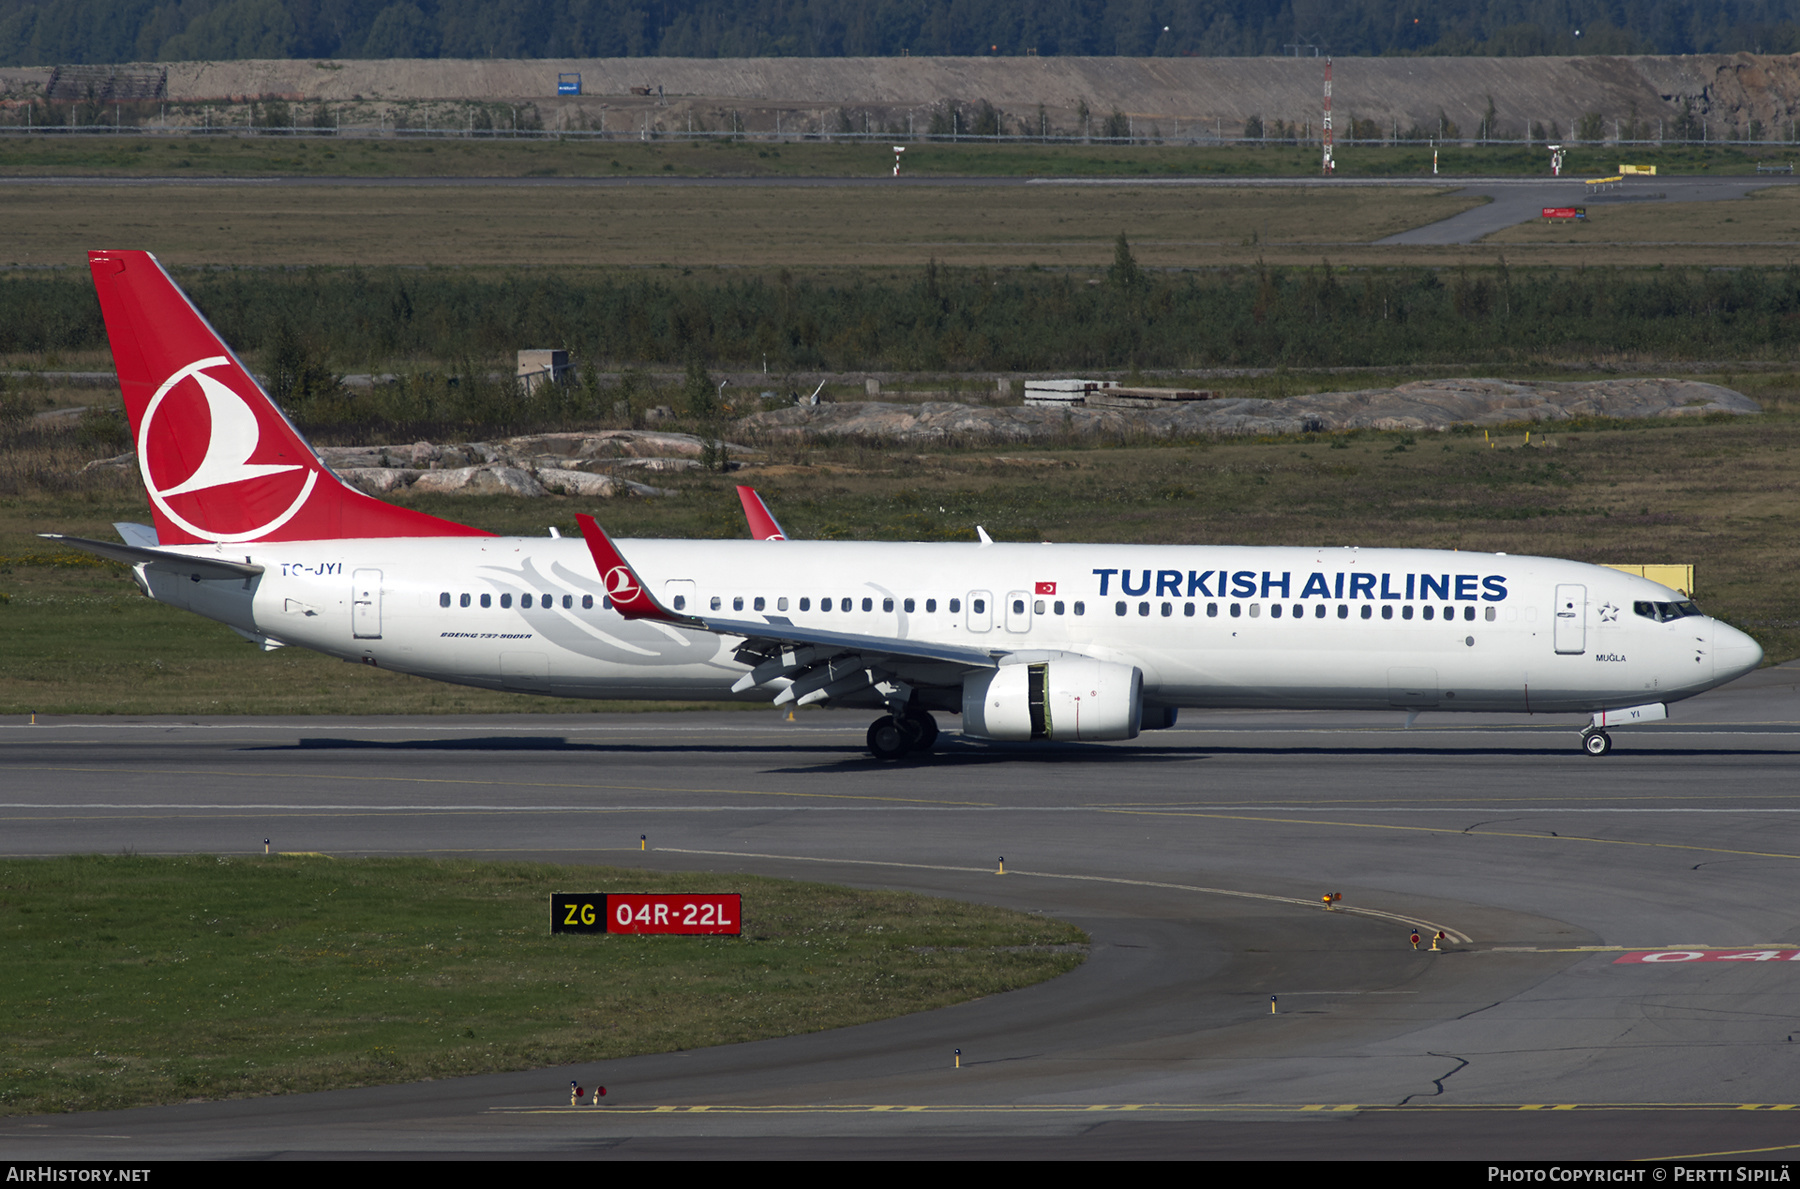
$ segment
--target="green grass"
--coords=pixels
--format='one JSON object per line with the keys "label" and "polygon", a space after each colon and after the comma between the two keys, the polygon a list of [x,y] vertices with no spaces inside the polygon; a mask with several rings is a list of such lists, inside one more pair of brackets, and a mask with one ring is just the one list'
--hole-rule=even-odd
{"label": "green grass", "polygon": [[[15,1115],[298,1092],[584,1062],[605,1082],[603,1062],[631,1056],[823,1030],[934,1008],[1036,983],[1080,965],[1085,935],[1062,922],[960,902],[738,875],[670,875],[613,868],[394,859],[82,856],[0,863],[0,1114]],[[550,936],[547,897],[557,891],[734,891],[744,893],[742,937]]]}
{"label": "green grass", "polygon": [[[434,177],[650,177],[654,176],[841,177],[888,176],[892,167],[891,142],[749,141],[596,141],[581,137],[487,140],[246,136],[232,135],[174,137],[140,135],[0,137],[0,173],[20,175]],[[1247,177],[1306,177],[1319,175],[1321,154],[1317,146],[1290,145],[1193,147],[1168,144],[975,144],[964,142],[910,141],[902,170],[906,176]],[[1793,151],[1715,146],[1592,146],[1572,149],[1565,171],[1577,176],[1609,176],[1621,161],[1657,165],[1662,172],[1702,175],[1751,174],[1759,161],[1792,159]],[[1548,153],[1540,146],[1448,144],[1437,150],[1440,176],[1542,175],[1548,173]],[[1336,152],[1337,177],[1430,177],[1433,149],[1428,145],[1360,145],[1341,141]]]}

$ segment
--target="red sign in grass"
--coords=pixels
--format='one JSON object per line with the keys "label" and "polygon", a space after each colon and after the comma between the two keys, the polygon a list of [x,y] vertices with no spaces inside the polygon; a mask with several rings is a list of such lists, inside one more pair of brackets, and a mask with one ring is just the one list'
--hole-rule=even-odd
{"label": "red sign in grass", "polygon": [[606,898],[606,928],[609,933],[653,934],[723,934],[736,935],[741,933],[741,894],[631,894],[609,893]]}
{"label": "red sign in grass", "polygon": [[1542,209],[1542,217],[1546,219],[1585,219],[1585,207],[1547,207]]}

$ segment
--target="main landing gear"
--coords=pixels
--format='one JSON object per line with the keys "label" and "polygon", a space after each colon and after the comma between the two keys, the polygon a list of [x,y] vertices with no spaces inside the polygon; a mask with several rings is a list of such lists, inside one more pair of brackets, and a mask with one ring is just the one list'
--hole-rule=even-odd
{"label": "main landing gear", "polygon": [[1598,757],[1609,754],[1612,748],[1612,742],[1608,733],[1602,729],[1590,726],[1582,732],[1582,748],[1589,755]]}
{"label": "main landing gear", "polygon": [[927,711],[910,708],[903,714],[883,716],[870,725],[867,735],[867,745],[874,758],[884,761],[896,761],[911,753],[929,751],[937,740],[939,729],[932,715]]}

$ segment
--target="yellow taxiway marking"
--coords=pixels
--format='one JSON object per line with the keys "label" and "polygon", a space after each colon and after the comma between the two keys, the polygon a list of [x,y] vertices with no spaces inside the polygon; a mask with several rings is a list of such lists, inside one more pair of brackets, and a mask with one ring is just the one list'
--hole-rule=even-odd
{"label": "yellow taxiway marking", "polygon": [[1390,824],[1182,811],[1130,809],[1110,809],[1100,811],[1126,815],[1186,817],[1274,824],[1319,826],[1346,829],[1378,830],[1463,836],[1512,838],[1543,842],[1580,843],[1651,849],[1664,849],[1780,859],[1800,859],[1800,854],[1784,852],[1766,852],[1689,844],[1634,841],[1573,835]]}
{"label": "yellow taxiway marking", "polygon": [[[1038,878],[1152,888],[1256,900],[1294,905],[1317,911],[1322,907],[1318,900],[1203,886],[1113,877],[1013,869],[1007,872],[1008,877]],[[944,865],[890,861],[662,847],[661,852],[717,857],[771,859],[783,861],[942,871],[961,873],[994,874],[993,868]],[[1443,931],[1449,940],[1468,945],[1472,939],[1464,933],[1430,921],[1375,909],[1336,907],[1335,912],[1394,921],[1425,931]]]}
{"label": "yellow taxiway marking", "polygon": [[[1101,1104],[741,1104],[606,1106],[491,1106],[488,1111],[495,1114],[565,1114],[588,1117],[611,1115],[837,1115],[899,1113],[958,1114],[1064,1114],[1087,1113],[1212,1114],[1274,1113],[1480,1113],[1556,1111],[1565,1112],[1667,1112],[1784,1111],[1798,1109],[1794,1104],[1690,1103],[1427,1104],[1309,1104],[1275,1103],[1190,1104],[1176,1103],[1107,1103]],[[1664,1159],[1695,1159],[1744,1153],[1725,1152]],[[1782,1147],[1750,1151],[1777,1151]]]}
{"label": "yellow taxiway marking", "polygon": [[159,776],[176,775],[261,780],[277,779],[329,781],[355,783],[464,786],[471,787],[566,789],[589,792],[603,791],[703,795],[731,795],[809,799],[888,802],[939,806],[994,807],[993,803],[985,802],[834,793],[809,793],[731,788],[700,788],[571,782],[548,782],[378,775],[256,771],[110,768],[94,768],[46,765],[13,767],[10,771],[67,772]]}

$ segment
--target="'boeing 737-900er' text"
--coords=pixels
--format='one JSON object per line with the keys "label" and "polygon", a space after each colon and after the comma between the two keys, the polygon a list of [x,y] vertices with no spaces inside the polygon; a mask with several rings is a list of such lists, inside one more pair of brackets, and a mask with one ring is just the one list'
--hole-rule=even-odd
{"label": "'boeing 737-900er' text", "polygon": [[1587,752],[1606,754],[1609,726],[1665,718],[1667,704],[1730,681],[1761,663],[1759,645],[1671,589],[1612,569],[1548,558],[1400,549],[996,544],[791,542],[751,492],[743,492],[755,541],[610,540],[590,517],[578,516],[584,538],[505,538],[373,499],[335,477],[149,253],[107,250],[89,254],[154,524],[117,526],[124,543],[56,538],[129,565],[148,596],[225,623],[265,649],[291,645],[424,677],[501,690],[587,698],[744,699],[875,708],[868,747],[883,760],[930,748],[938,733],[934,712],[960,714],[964,735],[995,740],[1109,741],[1172,725],[1181,707],[1514,711],[1590,715],[1581,739]]}

